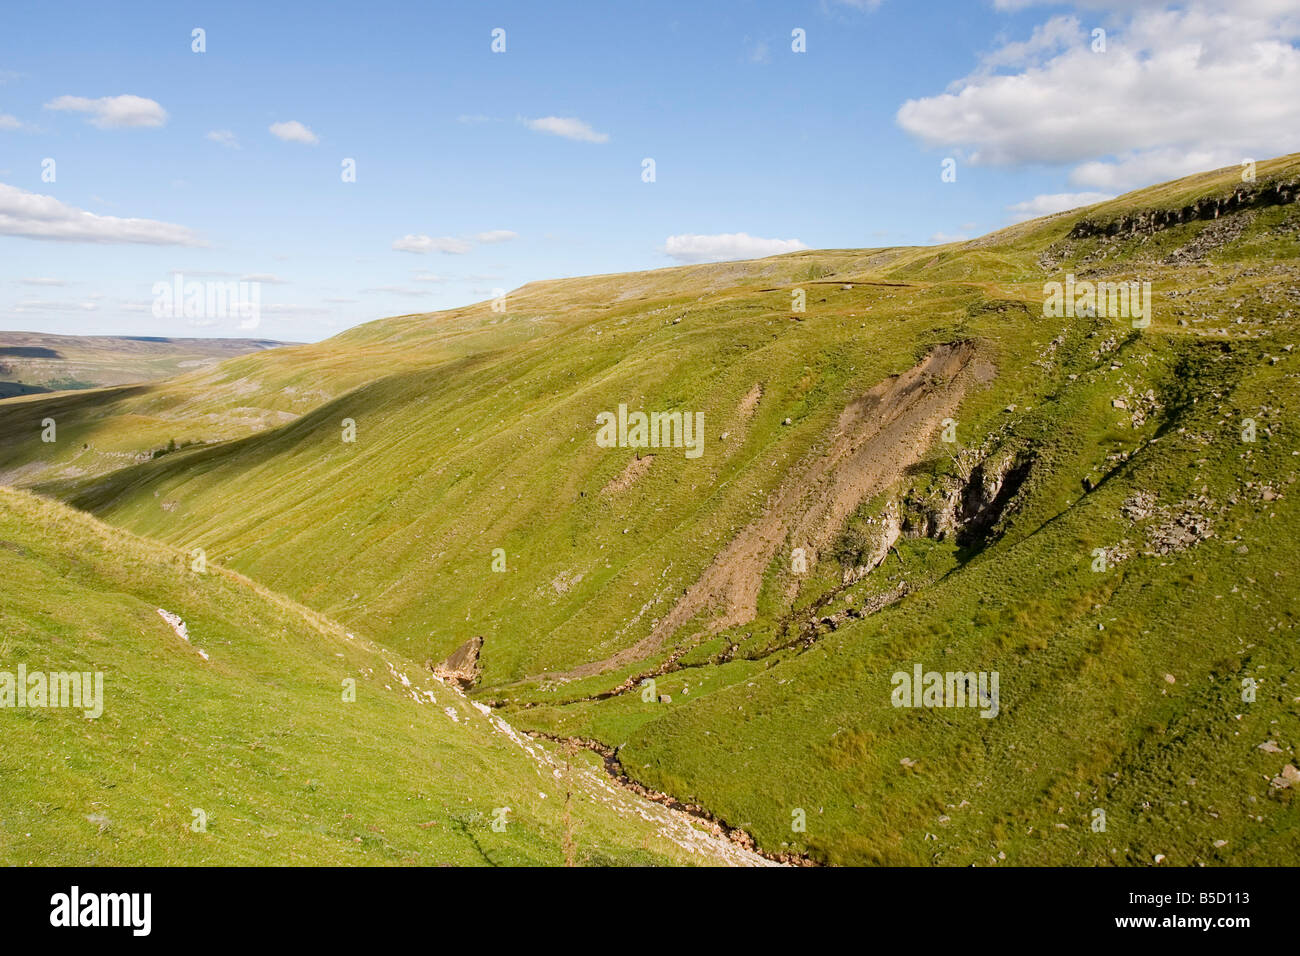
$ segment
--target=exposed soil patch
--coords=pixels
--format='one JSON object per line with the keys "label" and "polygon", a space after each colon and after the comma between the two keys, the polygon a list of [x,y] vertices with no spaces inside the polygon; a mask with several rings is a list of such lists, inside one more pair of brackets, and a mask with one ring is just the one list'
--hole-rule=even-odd
{"label": "exposed soil patch", "polygon": [[484,641],[480,635],[461,644],[447,659],[439,663],[428,662],[429,668],[434,675],[445,682],[454,683],[463,688],[471,686],[479,679],[480,671],[479,657]]}
{"label": "exposed soil patch", "polygon": [[943,419],[954,413],[967,390],[991,379],[995,369],[969,342],[938,346],[908,372],[887,379],[845,407],[827,447],[793,469],[766,505],[761,516],[740,531],[671,610],[642,641],[603,660],[587,663],[550,679],[587,677],[630,664],[656,652],[677,630],[701,612],[712,611],[715,616],[708,629],[714,633],[754,619],[763,573],[784,543],[791,541],[815,553],[828,546],[846,520],[866,498],[887,488],[925,455]]}
{"label": "exposed soil patch", "polygon": [[646,455],[641,457],[635,457],[631,460],[621,474],[610,481],[602,490],[602,494],[616,494],[625,490],[633,485],[647,473],[655,457],[654,455]]}
{"label": "exposed soil patch", "polygon": [[761,384],[756,384],[742,399],[737,409],[738,416],[743,420],[750,418],[754,412],[763,394],[763,389]]}

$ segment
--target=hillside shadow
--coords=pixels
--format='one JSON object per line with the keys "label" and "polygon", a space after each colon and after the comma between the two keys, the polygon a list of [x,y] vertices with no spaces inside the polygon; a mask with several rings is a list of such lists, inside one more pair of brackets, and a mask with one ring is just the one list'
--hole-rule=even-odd
{"label": "hillside shadow", "polygon": [[339,442],[342,420],[349,417],[357,422],[359,429],[365,429],[365,418],[445,390],[462,373],[487,361],[492,356],[481,354],[457,359],[445,365],[392,375],[366,384],[320,406],[290,423],[237,439],[184,449],[99,476],[42,483],[31,489],[39,494],[56,497],[77,508],[97,514],[127,496],[158,483],[224,467],[248,471],[315,442]]}

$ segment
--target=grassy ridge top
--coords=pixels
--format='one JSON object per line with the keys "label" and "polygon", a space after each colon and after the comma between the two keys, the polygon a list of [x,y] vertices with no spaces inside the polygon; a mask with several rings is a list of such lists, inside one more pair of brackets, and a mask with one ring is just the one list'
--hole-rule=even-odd
{"label": "grassy ridge top", "polygon": [[[38,396],[0,402],[0,480],[27,487],[53,478],[101,474],[121,468],[171,441],[214,444],[281,426],[371,382],[410,371],[431,371],[463,359],[508,354],[523,343],[542,340],[636,304],[685,311],[702,302],[723,303],[734,296],[781,292],[767,303],[777,310],[788,308],[790,288],[806,287],[810,293],[846,282],[970,283],[990,295],[1041,296],[1044,251],[1062,243],[1080,221],[1111,221],[1145,211],[1180,208],[1198,199],[1227,196],[1242,186],[1240,169],[1231,167],[1140,190],[1096,205],[1012,226],[974,240],[942,246],[799,252],[760,260],[674,267],[641,273],[602,275],[534,282],[510,293],[507,313],[495,313],[488,302],[434,314],[416,314],[375,320],[313,345],[269,350],[141,388],[110,389],[76,396],[72,402]],[[1258,163],[1258,183],[1292,182],[1300,173],[1300,153]],[[32,447],[47,412],[61,422],[70,440],[53,447]],[[1080,242],[1081,256],[1056,256],[1051,268],[1079,263],[1095,246]]]}

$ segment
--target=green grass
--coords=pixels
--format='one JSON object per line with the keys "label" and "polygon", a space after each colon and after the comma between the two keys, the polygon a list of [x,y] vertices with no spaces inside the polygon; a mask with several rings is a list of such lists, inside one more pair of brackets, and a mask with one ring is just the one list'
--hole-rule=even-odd
{"label": "green grass", "polygon": [[[1291,486],[1300,472],[1298,358],[1300,205],[1260,208],[1129,238],[1069,239],[1073,227],[1225,196],[1241,182],[1230,167],[946,247],[804,252],[762,260],[529,284],[510,295],[505,315],[487,306],[378,320],[319,344],[246,356],[166,383],[74,395],[30,396],[0,402],[0,473],[181,552],[200,546],[215,561],[349,629],[417,670],[477,635],[485,637],[478,699],[495,703],[513,724],[616,745],[627,773],[751,831],[766,850],[797,850],[832,863],[1015,864],[1286,863],[1299,850],[1293,792],[1268,782],[1296,757],[1300,594],[1288,552],[1300,528]],[[971,342],[997,373],[961,401],[955,447],[920,433],[921,459],[899,481],[872,489],[804,577],[791,576],[784,540],[764,570],[755,618],[712,634],[707,609],[637,661],[575,680],[563,673],[636,645],[799,466],[821,455],[846,404],[946,342]],[[1024,466],[1006,509],[983,535],[905,536],[877,570],[846,586],[845,568],[872,543],[873,521],[893,505],[918,527],[978,456]],[[635,454],[595,445],[595,415],[618,407],[704,412],[705,455],[660,448],[645,474],[623,491],[607,491]],[[890,675],[920,662],[928,669],[999,671],[1003,711],[990,721],[969,710],[902,710],[890,706]],[[1065,276],[1153,282],[1155,321],[1139,332],[1123,319],[1043,316],[1044,283]],[[1167,554],[1150,553],[1148,535],[1200,501],[1213,533]],[[655,686],[671,703],[610,690],[663,664],[673,651],[683,655]],[[907,585],[907,597],[873,614],[814,623]],[[1260,163],[1259,180],[1297,178],[1300,156]],[[474,778],[506,772],[496,758],[466,749],[445,765],[476,759]],[[538,822],[537,860],[555,861],[554,816]],[[1090,570],[1097,547],[1124,555],[1104,573]],[[610,855],[640,844],[611,823]],[[1133,519],[1131,502],[1149,497],[1158,514]],[[1241,701],[1242,678],[1261,680],[1256,702]],[[40,441],[42,418],[58,421],[58,442]],[[807,292],[807,312],[790,312],[792,289]],[[1253,445],[1239,439],[1246,416],[1260,429]],[[790,830],[793,810],[807,812],[807,832]],[[57,584],[30,584],[29,607]],[[741,405],[757,386],[763,395],[747,416]],[[506,572],[491,570],[496,548],[506,551]],[[356,442],[343,441],[345,418],[356,422]],[[1106,812],[1106,831],[1091,829],[1095,809]],[[380,721],[376,740],[403,739]]]}
{"label": "green grass", "polygon": [[[0,709],[0,791],[0,863],[51,865],[419,864],[551,865],[564,863],[564,783],[539,767],[462,699],[421,673],[417,664],[353,638],[323,617],[219,568],[193,573],[189,556],[117,531],[51,502],[0,488],[0,570],[6,583],[0,606],[0,671],[103,672],[105,701],[100,718],[61,708]],[[638,816],[612,809],[579,783],[571,810],[578,863],[681,863],[693,860]],[[186,621],[191,643],[182,641],[156,612],[160,606]],[[491,829],[496,807],[511,807],[504,833]],[[344,702],[343,680],[355,680],[355,702]],[[195,808],[206,813],[206,832],[194,832]],[[414,701],[416,690],[433,692],[437,703]],[[393,672],[408,675],[414,687],[405,689]]]}
{"label": "green grass", "polygon": [[[750,822],[765,846],[792,844],[839,863],[990,863],[1002,852],[1011,863],[1151,864],[1158,852],[1172,863],[1286,864],[1300,850],[1292,792],[1275,790],[1268,783],[1294,755],[1300,732],[1296,703],[1300,696],[1297,583],[1286,556],[1300,527],[1300,514],[1288,494],[1266,503],[1244,487],[1263,478],[1288,489],[1300,473],[1296,441],[1275,440],[1246,454],[1234,428],[1214,427],[1218,409],[1198,404],[1093,494],[1056,513],[1060,501],[1074,495],[1071,467],[1043,476],[1002,540],[956,572],[903,603],[827,636],[803,655],[785,658],[756,676],[638,727],[621,755],[645,780]],[[1090,571],[1092,548],[1142,536],[1121,514],[1121,503],[1136,489],[1159,489],[1162,501],[1197,494],[1202,486],[1225,507],[1215,517],[1216,537],[1171,556],[1134,556],[1101,574]],[[920,661],[929,669],[999,671],[1002,713],[990,721],[973,711],[901,710],[891,707],[889,675]],[[1276,393],[1285,373],[1242,358],[1235,388],[1203,368],[1198,381],[1247,408]],[[790,810],[813,805],[820,811],[804,838],[791,839]],[[1241,701],[1241,680],[1260,679],[1256,702]],[[1089,826],[1094,808],[1107,812],[1108,831],[1096,834]],[[1283,752],[1268,755],[1257,748],[1272,739]],[[1066,456],[1076,436],[1059,435]]]}

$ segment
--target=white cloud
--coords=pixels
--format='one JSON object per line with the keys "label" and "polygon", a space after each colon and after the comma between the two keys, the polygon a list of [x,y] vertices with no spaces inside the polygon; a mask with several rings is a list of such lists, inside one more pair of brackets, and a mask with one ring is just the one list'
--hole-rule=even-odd
{"label": "white cloud", "polygon": [[707,235],[684,234],[667,237],[663,250],[668,256],[682,263],[693,263],[758,258],[806,249],[807,245],[796,239],[770,239],[750,236],[743,233]]}
{"label": "white cloud", "polygon": [[289,280],[284,279],[276,275],[272,274],[261,273],[259,274],[247,274],[239,276],[239,281],[256,282],[263,284],[287,284]]}
{"label": "white cloud", "polygon": [[309,128],[297,120],[273,123],[268,130],[281,141],[302,143],[309,145],[315,145],[319,143],[319,137]]}
{"label": "white cloud", "polygon": [[464,254],[470,250],[472,244],[467,241],[451,237],[431,237],[427,235],[409,234],[396,240],[392,244],[393,250],[420,254],[434,252],[440,252],[446,254]]}
{"label": "white cloud", "polygon": [[523,119],[522,121],[529,129],[578,141],[597,143],[607,143],[610,138],[608,134],[597,132],[587,123],[577,118],[550,116],[534,119]]}
{"label": "white cloud", "polygon": [[[1171,148],[1131,152],[1107,161],[1095,160],[1080,164],[1071,171],[1069,179],[1073,184],[1103,189],[1122,190],[1136,184],[1149,184],[1178,178],[1205,170],[1239,164],[1245,157],[1242,150],[1210,145],[1205,147],[1189,149]],[[1267,158],[1273,154],[1267,151],[1255,159]]]}
{"label": "white cloud", "polygon": [[1005,43],[997,49],[981,57],[979,72],[986,73],[1000,67],[1024,66],[1038,63],[1047,53],[1056,53],[1071,46],[1083,42],[1084,34],[1078,18],[1071,16],[1055,16],[1033,30],[1030,39],[1026,41]]}
{"label": "white cloud", "polygon": [[228,148],[235,149],[241,149],[236,135],[231,130],[214,130],[205,134],[205,138]]}
{"label": "white cloud", "polygon": [[415,272],[412,276],[413,280],[419,282],[440,283],[448,280],[444,277],[426,272]]}
{"label": "white cloud", "polygon": [[67,280],[45,277],[31,277],[27,278],[21,278],[16,281],[24,285],[48,287],[59,287],[66,286],[70,284]]}
{"label": "white cloud", "polygon": [[487,244],[504,242],[512,240],[519,236],[516,232],[508,230],[493,230],[480,233],[475,236],[476,240],[481,243]]}
{"label": "white cloud", "polygon": [[[1083,5],[1108,11],[1106,52],[1092,52],[1090,34],[1068,17],[1054,17],[1038,28],[1027,42],[1006,44],[985,57],[978,69],[939,95],[906,101],[896,114],[899,125],[927,146],[949,148],[972,164],[1013,166],[1036,163],[1074,166],[1070,182],[1099,189],[1126,189],[1212,166],[1234,164],[1248,156],[1259,158],[1300,150],[1300,48],[1300,20],[1295,3],[1281,0],[1191,0],[1172,10],[1159,3],[1094,0]],[[1002,0],[1001,9],[1017,9],[1030,4]],[[993,72],[1001,67],[1017,67],[1018,73]]]}
{"label": "white cloud", "polygon": [[1007,206],[1013,222],[1020,222],[1101,202],[1114,198],[1114,194],[1097,192],[1041,194],[1031,199]]}
{"label": "white cloud", "polygon": [[[317,305],[295,304],[276,304],[263,304],[260,308],[261,312],[275,315],[296,316],[317,316],[329,314],[327,310]],[[241,328],[254,327],[241,324]]]}
{"label": "white cloud", "polygon": [[399,251],[417,254],[425,254],[435,252],[440,252],[446,254],[463,254],[469,251],[471,244],[465,241],[451,237],[432,237],[421,234],[409,234],[393,241],[391,248],[395,251]]}
{"label": "white cloud", "polygon": [[53,197],[29,192],[0,182],[0,234],[47,240],[104,243],[131,243],[196,246],[206,245],[193,231],[183,226],[147,219],[102,216],[68,205]]}
{"label": "white cloud", "polygon": [[[1198,6],[1214,9],[1233,8],[1244,10],[1250,8],[1257,12],[1287,12],[1295,10],[1291,0],[1200,0]],[[1118,10],[1122,12],[1131,12],[1140,8],[1162,8],[1176,4],[1178,0],[1073,0],[1072,5],[1078,8],[1096,10]],[[1008,12],[1014,12],[1037,6],[1061,6],[1065,0],[993,0],[995,9]]]}
{"label": "white cloud", "polygon": [[0,114],[0,130],[18,130],[23,128],[24,124],[11,114]]}
{"label": "white cloud", "polygon": [[956,233],[949,233],[942,231],[936,231],[930,238],[930,242],[935,243],[943,244],[966,241],[971,238],[971,234],[974,229],[976,224],[973,222],[961,223]]}
{"label": "white cloud", "polygon": [[14,307],[14,312],[76,312],[95,311],[99,308],[95,302],[85,301],[78,302],[74,301],[29,300],[17,302]]}
{"label": "white cloud", "polygon": [[388,285],[375,287],[366,288],[359,290],[361,294],[392,294],[410,297],[417,297],[426,296],[432,294],[429,290]]}
{"label": "white cloud", "polygon": [[93,99],[68,95],[63,95],[45,104],[45,108],[50,110],[79,112],[91,114],[90,123],[98,128],[161,127],[167,120],[168,114],[159,103],[151,99],[130,95],[123,95]]}

